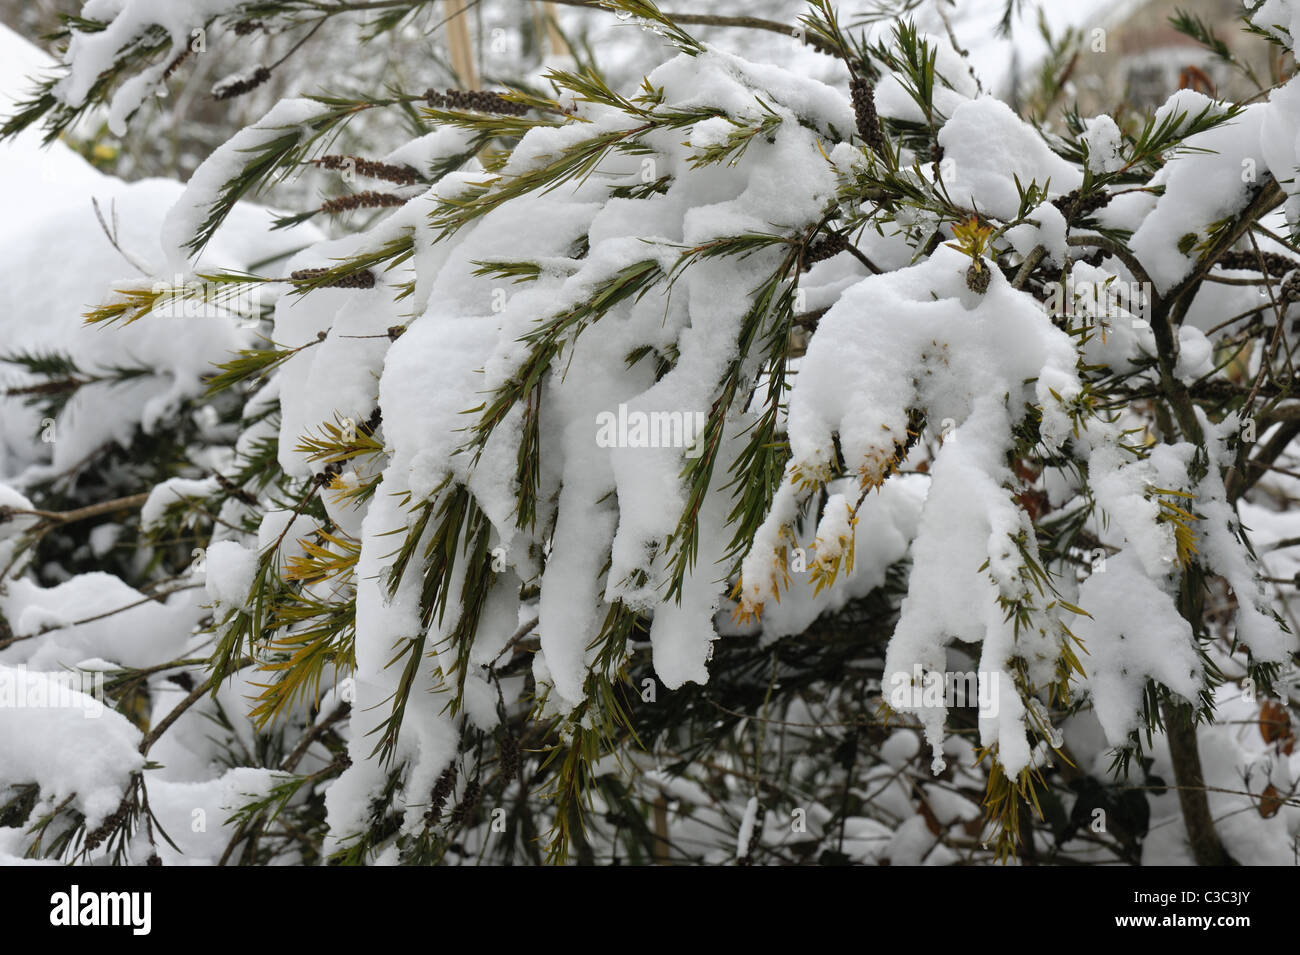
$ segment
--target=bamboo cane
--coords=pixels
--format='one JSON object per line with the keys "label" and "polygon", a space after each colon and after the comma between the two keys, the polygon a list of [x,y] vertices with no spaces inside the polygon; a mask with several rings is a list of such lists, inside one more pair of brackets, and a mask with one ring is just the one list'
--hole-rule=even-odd
{"label": "bamboo cane", "polygon": [[547,2],[542,5],[544,12],[544,17],[548,47],[551,55],[569,56],[571,52],[558,26],[557,5],[553,2]]}
{"label": "bamboo cane", "polygon": [[475,63],[467,16],[471,0],[445,0],[445,7],[447,22],[447,36],[452,67],[457,76],[459,85],[464,89],[479,89],[479,82]]}

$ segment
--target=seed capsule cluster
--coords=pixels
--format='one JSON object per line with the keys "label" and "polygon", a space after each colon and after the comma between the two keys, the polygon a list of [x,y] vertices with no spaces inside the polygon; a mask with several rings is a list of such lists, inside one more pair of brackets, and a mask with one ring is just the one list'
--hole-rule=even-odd
{"label": "seed capsule cluster", "polygon": [[320,212],[331,215],[362,208],[379,208],[401,206],[408,200],[394,194],[371,191],[366,191],[326,201],[320,208]]}
{"label": "seed capsule cluster", "polygon": [[178,67],[187,60],[191,52],[190,48],[187,48],[167,65],[162,76],[164,80],[169,79]]}
{"label": "seed capsule cluster", "polygon": [[343,462],[329,462],[322,470],[314,475],[314,480],[317,485],[321,486],[325,486],[331,483],[334,477],[338,475],[342,472]]}
{"label": "seed capsule cluster", "polygon": [[358,175],[368,178],[385,180],[400,185],[414,185],[419,179],[417,171],[411,167],[367,160],[357,156],[337,155],[327,155],[311,162],[321,168],[332,170],[345,170],[350,169]]}
{"label": "seed capsule cluster", "polygon": [[846,238],[837,232],[823,236],[808,246],[804,255],[804,264],[806,268],[816,263],[832,257],[847,249],[849,244]]}
{"label": "seed capsule cluster", "polygon": [[468,91],[449,88],[441,93],[431,88],[425,92],[425,101],[433,108],[517,116],[525,114],[529,109],[526,105],[510,101],[498,93],[487,91]]}
{"label": "seed capsule cluster", "polygon": [[472,819],[478,806],[482,793],[480,784],[475,780],[467,784],[461,800],[452,813],[452,822],[459,825]]}
{"label": "seed capsule cluster", "polygon": [[271,76],[271,70],[264,66],[259,66],[251,75],[243,79],[217,86],[212,93],[213,97],[218,100],[228,100],[245,94],[265,83]]}
{"label": "seed capsule cluster", "polygon": [[518,741],[514,735],[507,730],[502,737],[499,751],[500,767],[500,772],[503,783],[507,783],[519,777],[521,765]]}
{"label": "seed capsule cluster", "polygon": [[1283,282],[1280,289],[1280,298],[1287,303],[1294,303],[1300,300],[1300,272],[1291,272]]}
{"label": "seed capsule cluster", "polygon": [[856,77],[850,84],[851,97],[855,115],[855,124],[859,135],[869,148],[879,153],[884,151],[884,140],[879,119],[874,100],[874,88],[868,81]]}
{"label": "seed capsule cluster", "polygon": [[[329,462],[320,472],[317,472],[314,476],[315,483],[320,486],[325,486],[331,483],[334,477],[342,473],[345,462],[341,461]],[[382,413],[380,408],[376,407],[369,417],[366,422],[361,423],[357,430],[362,433],[373,436],[382,421]],[[324,340],[325,332],[319,333],[321,340]]]}
{"label": "seed capsule cluster", "polygon": [[942,161],[945,155],[944,147],[935,140],[930,144],[930,158],[932,166],[937,168]]}
{"label": "seed capsule cluster", "polygon": [[970,290],[979,294],[984,294],[989,287],[991,276],[991,270],[987,267],[980,268],[973,262],[966,272],[966,284]]}
{"label": "seed capsule cluster", "polygon": [[444,804],[453,791],[458,777],[458,772],[454,764],[442,773],[431,792],[430,799],[430,807],[423,816],[427,825],[435,825],[440,821]]}
{"label": "seed capsule cluster", "polygon": [[1073,221],[1087,216],[1108,204],[1113,196],[1103,191],[1097,191],[1086,197],[1081,197],[1081,191],[1077,189],[1051,200],[1052,204],[1060,211],[1067,221]]}
{"label": "seed capsule cluster", "polygon": [[128,793],[121,802],[113,813],[105,819],[103,823],[93,831],[87,834],[84,841],[84,847],[87,852],[93,851],[99,847],[105,839],[129,823],[132,807],[132,794]]}
{"label": "seed capsule cluster", "polygon": [[1247,251],[1231,251],[1224,254],[1219,258],[1216,264],[1227,269],[1244,270],[1260,272],[1262,265],[1267,274],[1281,278],[1300,267],[1296,262],[1282,254],[1270,252],[1261,252],[1257,253],[1253,250]]}
{"label": "seed capsule cluster", "polygon": [[[322,286],[328,288],[349,288],[370,289],[375,287],[376,281],[373,272],[369,270],[362,270],[341,277]],[[309,268],[297,270],[291,273],[290,277],[293,282],[309,282],[326,273],[330,270],[323,268]]]}

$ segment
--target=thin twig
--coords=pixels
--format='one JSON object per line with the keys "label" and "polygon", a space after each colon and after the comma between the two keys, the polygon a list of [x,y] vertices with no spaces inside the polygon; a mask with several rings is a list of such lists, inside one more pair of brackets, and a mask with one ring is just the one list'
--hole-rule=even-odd
{"label": "thin twig", "polygon": [[281,763],[281,770],[287,772],[293,772],[312,744],[332,726],[349,715],[351,711],[351,705],[346,702],[340,702],[328,717],[315,723],[291,752]]}
{"label": "thin twig", "polygon": [[33,636],[82,625],[104,619],[151,602],[161,603],[168,596],[180,592],[205,587],[204,583],[192,583],[173,588],[170,590],[146,596],[139,600],[123,606],[92,616],[61,624],[45,627]]}
{"label": "thin twig", "polygon": [[195,688],[159,723],[142,739],[139,749],[140,754],[147,756],[150,749],[172,724],[210,690],[214,687],[218,680],[250,665],[255,661],[250,657],[246,657],[223,674],[214,673],[203,683]]}
{"label": "thin twig", "polygon": [[539,622],[539,617],[535,617],[521,626],[517,630],[493,659],[488,666],[494,667],[498,660],[508,651],[530,634]]}
{"label": "thin twig", "polygon": [[34,516],[57,525],[62,525],[100,516],[120,510],[133,509],[143,506],[150,495],[149,491],[136,494],[67,511],[58,512],[34,509],[0,508],[0,514]]}

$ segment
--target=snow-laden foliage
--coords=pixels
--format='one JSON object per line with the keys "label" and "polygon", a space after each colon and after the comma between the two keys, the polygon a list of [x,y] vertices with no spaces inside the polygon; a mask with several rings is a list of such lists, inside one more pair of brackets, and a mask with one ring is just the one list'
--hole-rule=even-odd
{"label": "snow-laden foliage", "polygon": [[[1300,430],[1290,396],[1297,130],[1296,78],[1242,107],[1183,89],[1150,117],[1066,116],[1053,133],[991,96],[951,43],[901,22],[856,34],[821,0],[788,29],[844,71],[838,87],[699,39],[644,0],[610,4],[666,42],[665,59],[638,84],[615,86],[585,62],[501,92],[378,89],[365,96],[310,94],[282,101],[204,160],[158,224],[162,254],[88,313],[96,336],[138,336],[141,364],[88,371],[79,357],[32,348],[5,356],[27,374],[9,400],[81,394],[96,381],[170,376],[166,391],[142,391],[129,427],[186,446],[170,466],[114,480],[138,508],[136,589],[49,535],[72,519],[34,500],[93,447],[55,450],[4,494],[1,664],[33,684],[64,665],[107,674],[115,709],[103,723],[73,726],[64,708],[20,716],[0,780],[20,790],[9,809],[56,850],[125,860],[424,862],[541,856],[754,859],[757,852],[896,863],[1008,857],[1019,844],[1069,853],[1098,805],[1131,823],[1100,842],[1111,858],[1138,858],[1153,810],[1181,816],[1197,862],[1228,851],[1256,862],[1295,836],[1288,732],[1265,730],[1266,758],[1197,728],[1254,692],[1284,694],[1294,640],[1264,588],[1243,501]],[[99,100],[117,131],[166,77],[192,31],[294,14],[294,2],[91,0],[71,27],[65,69],[7,127],[60,129]],[[216,248],[250,196],[301,170],[345,173],[346,192],[314,212],[382,209],[353,232],[325,239],[291,215],[301,250]],[[1108,786],[1110,761],[1155,787],[1242,772],[1254,821],[1215,829],[1203,787],[1138,800]],[[329,145],[357,116],[376,109],[413,116],[420,135],[379,158],[338,156]],[[931,691],[957,668],[977,673],[979,710]],[[1288,4],[1268,0],[1254,23],[1289,47]],[[56,584],[40,563],[61,545],[79,570]],[[196,402],[198,380],[214,346],[230,350]],[[32,414],[61,429],[75,408],[40,404]],[[150,602],[162,568],[187,595]],[[799,727],[844,727],[832,752]],[[1151,858],[1186,859],[1182,845],[1154,840]],[[188,820],[221,805],[209,839]],[[710,756],[730,739],[742,752],[716,770]],[[208,757],[214,724],[227,767]]]}

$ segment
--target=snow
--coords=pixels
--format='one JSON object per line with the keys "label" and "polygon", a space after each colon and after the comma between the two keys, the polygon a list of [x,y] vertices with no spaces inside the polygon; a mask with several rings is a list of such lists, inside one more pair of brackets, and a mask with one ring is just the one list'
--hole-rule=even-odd
{"label": "snow", "polygon": [[[1299,757],[1282,753],[1262,739],[1259,729],[1260,703],[1245,700],[1238,686],[1228,682],[1215,693],[1215,705],[1221,724],[1199,729],[1199,748],[1205,781],[1210,790],[1207,796],[1216,831],[1226,850],[1239,864],[1269,866],[1294,866],[1293,835],[1300,820],[1296,808],[1284,796],[1293,789]],[[1177,794],[1172,788],[1151,799],[1149,834],[1142,844],[1142,865],[1193,865],[1179,810]],[[1152,774],[1171,781],[1174,773],[1163,737],[1156,737]],[[1257,797],[1271,783],[1284,797],[1275,814],[1265,818],[1259,810]],[[1234,794],[1244,791],[1255,795],[1250,805]]]}
{"label": "snow", "polygon": [[69,798],[85,816],[88,829],[95,828],[116,809],[129,778],[145,761],[137,751],[141,734],[126,718],[99,703],[97,718],[87,718],[96,711],[96,700],[84,693],[58,686],[57,676],[0,663],[0,718],[5,728],[0,734],[0,788],[31,782],[40,783],[42,803],[50,809]]}
{"label": "snow", "polygon": [[1260,151],[1274,177],[1293,200],[1288,206],[1288,219],[1293,223],[1297,221],[1294,207],[1295,197],[1300,188],[1296,173],[1300,163],[1300,81],[1293,80],[1269,92],[1267,103],[1262,111],[1259,135],[1260,139]]}
{"label": "snow", "polygon": [[1103,114],[1084,120],[1085,131],[1080,140],[1085,144],[1088,159],[1087,166],[1094,175],[1101,175],[1118,171],[1124,166],[1124,160],[1122,155],[1123,141],[1119,128],[1111,117]]}
{"label": "snow", "polygon": [[1039,245],[1047,252],[1047,261],[1056,265],[1064,265],[1068,255],[1067,224],[1061,212],[1051,202],[1046,202],[1031,210],[1027,217],[1028,221],[1007,230],[1005,236],[1015,250],[1026,257]]}
{"label": "snow", "polygon": [[230,820],[234,812],[248,803],[267,796],[276,784],[289,779],[288,775],[257,767],[234,767],[210,779],[199,781],[174,781],[154,778],[148,784],[149,805],[161,826],[177,845],[178,851],[161,839],[149,850],[158,853],[163,865],[211,866],[218,863],[238,829]]}
{"label": "snow", "polygon": [[242,168],[248,153],[284,137],[290,129],[301,137],[303,127],[324,111],[321,105],[307,99],[288,99],[280,102],[256,123],[242,130],[216,150],[196,169],[184,191],[174,202],[162,223],[161,236],[169,272],[185,276],[190,275],[188,246],[197,236],[210,211],[213,200]]}
{"label": "snow", "polygon": [[208,596],[222,606],[239,609],[244,607],[250,593],[257,565],[257,554],[233,541],[217,541],[205,550],[205,583]]}
{"label": "snow", "polygon": [[[487,670],[523,623],[537,617],[532,672],[541,716],[571,715],[587,701],[603,630],[616,604],[647,618],[649,657],[665,693],[708,682],[717,641],[756,637],[761,648],[797,635],[906,570],[908,587],[884,655],[882,684],[969,664],[998,697],[979,717],[978,738],[1010,776],[1047,762],[1066,738],[1091,773],[1139,727],[1148,679],[1194,702],[1211,672],[1176,602],[1184,558],[1162,500],[1192,511],[1198,562],[1235,597],[1234,635],[1258,662],[1285,662],[1296,643],[1280,626],[1223,485],[1241,422],[1201,420],[1212,465],[1201,477],[1189,442],[1122,447],[1143,413],[1079,418],[1085,372],[1131,373],[1155,352],[1147,299],[1103,294],[1138,279],[1117,261],[1072,262],[1065,216],[1045,201],[999,237],[1023,257],[1040,246],[1065,279],[1065,315],[1014,286],[986,259],[987,290],[972,289],[972,259],[947,244],[913,262],[915,232],[940,224],[921,215],[854,239],[884,275],[843,254],[799,274],[800,311],[825,309],[793,369],[777,435],[792,455],[731,597],[732,467],[760,416],[767,373],[756,351],[739,352],[758,281],[783,264],[791,243],[679,267],[684,251],[749,235],[797,236],[825,223],[864,156],[841,140],[855,125],[841,64],[787,38],[755,37],[755,51],[785,47],[777,66],[735,56],[710,32],[703,53],[670,57],[648,77],[668,105],[724,113],[646,137],[645,154],[606,154],[593,174],[510,201],[437,242],[428,216],[475,189],[503,190],[595,135],[633,130],[641,118],[586,101],[560,126],[530,130],[500,167],[473,159],[360,232],[327,240],[312,227],[268,234],[271,211],[241,202],[198,258],[188,248],[248,154],[314,121],[324,107],[306,99],[283,100],[203,161],[188,184],[103,177],[58,142],[40,159],[30,133],[0,151],[18,227],[0,238],[6,346],[65,349],[88,371],[138,363],[152,372],[123,385],[85,387],[53,423],[54,442],[33,439],[47,423],[16,399],[0,399],[0,504],[25,510],[41,482],[192,412],[213,363],[257,340],[231,312],[151,316],[125,328],[84,328],[79,313],[109,293],[182,282],[208,268],[317,269],[409,236],[415,253],[366,289],[328,288],[301,297],[266,287],[277,345],[297,349],[243,411],[274,413],[241,433],[237,447],[278,438],[278,468],[305,483],[322,467],[300,443],[330,424],[357,424],[381,408],[383,455],[349,464],[344,484],[378,478],[375,494],[356,506],[322,492],[330,529],[361,541],[357,568],[338,585],[303,587],[312,598],[355,597],[355,671],[340,669],[320,711],[297,706],[288,719],[301,732],[346,699],[356,715],[339,727],[352,763],[324,790],[328,853],[364,828],[393,765],[402,768],[401,835],[424,831],[424,799],[452,764],[465,782],[493,771],[462,740],[497,730],[499,699],[518,700],[524,676],[494,682]],[[208,651],[207,617],[245,608],[261,559],[282,570],[321,529],[314,511],[271,493],[256,507],[226,502],[202,563],[175,594],[147,591],[109,573],[83,573],[48,588],[29,575],[5,580],[0,611],[18,639],[0,649],[0,679],[52,693],[60,670],[150,666]],[[1020,216],[1019,182],[1063,196],[1086,178],[998,98],[1043,45],[992,36],[1001,1],[945,7],[962,55],[932,3],[916,14],[937,50],[940,175],[954,203],[1004,225]],[[1164,193],[1118,195],[1096,217],[1108,228],[1133,231],[1132,248],[1162,293],[1189,276],[1210,226],[1240,212],[1269,172],[1296,192],[1298,80],[1169,158],[1150,184]],[[915,807],[919,795],[943,828],[977,820],[980,808],[945,780],[975,781],[972,740],[949,737],[945,704],[896,705],[907,720],[850,782],[868,815],[842,820],[843,851],[854,861],[937,865],[960,861]],[[252,755],[263,744],[243,714],[265,675],[242,671],[182,715],[151,754],[163,767],[144,773],[153,809],[182,850],[158,849],[167,865],[218,861],[233,835],[228,815],[286,778],[276,767],[227,766],[223,746]],[[39,781],[43,806],[72,793],[92,820],[111,812],[141,765],[138,728],[110,709],[86,720],[87,705],[0,708],[0,783]],[[483,519],[493,571],[466,657],[450,638],[471,611],[468,552],[458,551],[443,611],[429,619],[424,571],[433,533],[412,542],[418,559],[401,580],[391,580],[395,551],[427,505],[433,513],[466,490]],[[89,0],[85,14],[113,20],[102,33],[78,35],[57,96],[77,106],[115,54],[157,23],[179,53],[195,27],[237,8],[233,0]],[[788,839],[785,823],[737,788],[724,808],[698,783],[646,762],[640,779],[677,803],[674,824],[724,861]],[[1029,569],[1044,557],[1022,494],[1041,492],[1054,508],[1092,507],[1086,526],[1105,556],[1057,576],[1058,601],[1035,589]],[[717,449],[694,522],[693,560],[683,560],[680,527],[700,444],[602,440],[599,420],[616,413],[707,420]],[[1290,787],[1295,768],[1228,723],[1202,736],[1207,780],[1223,787]],[[1219,317],[1255,303],[1252,289],[1224,285],[1200,294],[1179,330],[1175,378],[1189,383],[1214,373]],[[1227,844],[1247,858],[1280,861],[1293,810],[1267,821],[1216,795]],[[549,367],[531,367],[537,334],[645,262],[653,278],[647,291],[564,329]],[[1088,708],[1038,736],[1069,632],[1084,645]],[[162,529],[169,507],[218,495],[222,483],[188,469],[153,488],[139,515],[143,528]],[[1125,166],[1118,124],[1102,114],[1085,121],[1086,171],[1101,177]],[[423,172],[470,145],[464,131],[441,129],[386,154]],[[535,421],[517,405],[475,443],[481,408],[534,372]],[[162,79],[156,64],[118,87],[107,117],[117,133]],[[729,165],[696,167],[700,150],[771,116],[776,124]],[[535,520],[521,520],[519,462],[532,426],[540,449]],[[400,691],[410,693],[391,765],[373,758],[374,731]],[[1050,26],[1106,24],[1122,4],[1088,0],[1050,9]],[[887,76],[875,90],[881,115],[922,119],[901,81]],[[188,695],[162,671],[148,677],[153,726]],[[1066,463],[1026,478],[1020,458],[1027,425],[1044,453]],[[1242,514],[1273,542],[1295,521],[1246,503]],[[535,261],[538,276],[522,283],[481,273],[483,262]],[[1172,95],[1157,118],[1223,108],[1194,91]],[[652,36],[612,27],[628,75]],[[89,534],[90,554],[111,554],[124,525],[103,524]],[[610,199],[610,187],[644,185],[645,158],[663,193]],[[0,558],[8,560],[28,516],[0,523]],[[196,466],[228,470],[230,448],[194,450]],[[1183,860],[1166,834],[1144,845],[1149,860]],[[116,251],[91,216],[97,196],[124,251]],[[1257,15],[1300,24],[1290,4],[1269,0]],[[1219,701],[1242,724],[1256,714],[1223,687]],[[25,70],[50,66],[0,30]],[[317,772],[331,756],[318,744],[298,771]],[[730,408],[717,401],[729,374],[740,383]],[[814,829],[837,817],[824,806],[808,806]],[[592,771],[634,778],[610,756]],[[1154,815],[1176,816],[1169,794],[1153,799]],[[1209,662],[1235,673],[1241,662],[1215,650]],[[58,281],[36,265],[57,247]],[[1294,571],[1294,559],[1272,554],[1268,572]],[[933,783],[907,775],[928,757]],[[408,687],[401,669],[407,648],[416,664]],[[208,727],[235,714],[218,743]],[[0,831],[0,860],[19,847]],[[390,843],[371,861],[401,861]],[[1172,773],[1158,741],[1156,771]],[[912,176],[933,175],[920,156]]]}
{"label": "snow", "polygon": [[987,96],[959,104],[939,132],[938,141],[944,152],[945,165],[953,170],[952,174],[945,173],[944,181],[953,202],[1005,220],[1015,219],[1019,208],[1019,196],[1015,183],[1017,178],[1024,188],[1033,182],[1053,196],[1067,193],[1081,185],[1083,176],[1077,169],[1051,151],[1040,135],[1000,100]]}
{"label": "snow", "polygon": [[1250,14],[1250,21],[1257,27],[1268,32],[1289,47],[1293,46],[1293,38],[1300,35],[1300,8],[1291,0],[1264,0],[1254,6]]}
{"label": "snow", "polygon": [[758,813],[759,805],[758,796],[752,796],[748,801],[738,829],[736,848],[736,858],[743,858],[749,854],[749,845]]}
{"label": "snow", "polygon": [[1080,618],[1072,628],[1087,650],[1087,676],[1083,682],[1092,699],[1093,707],[1111,746],[1122,747],[1130,733],[1138,728],[1143,680],[1153,677],[1189,701],[1193,701],[1204,677],[1189,624],[1175,611],[1166,594],[1147,576],[1134,553],[1126,551],[1107,558],[1105,572],[1092,574],[1080,587],[1079,603],[1091,616]]}
{"label": "snow", "polygon": [[[1160,293],[1166,293],[1192,272],[1211,225],[1238,214],[1248,202],[1267,164],[1260,146],[1261,127],[1267,107],[1257,104],[1245,108],[1238,116],[1214,128],[1187,138],[1187,148],[1206,151],[1181,153],[1170,160],[1152,181],[1166,189],[1129,243]],[[1207,98],[1191,90],[1181,90],[1160,109],[1168,115],[1193,117],[1212,104]]]}
{"label": "snow", "polygon": [[110,69],[121,51],[139,44],[152,27],[161,27],[168,34],[171,44],[169,55],[121,84],[114,94],[109,109],[109,127],[116,136],[124,135],[127,120],[161,84],[167,64],[191,46],[194,31],[202,28],[212,19],[237,8],[242,0],[187,0],[183,4],[172,0],[89,0],[83,6],[82,17],[108,21],[106,28],[98,32],[74,34],[64,57],[67,72],[53,90],[58,99],[71,106],[83,105],[100,75]]}
{"label": "snow", "polygon": [[[832,586],[817,592],[811,585],[797,584],[781,595],[780,602],[765,605],[762,618],[762,632],[765,643],[804,632],[818,617],[841,609],[854,599],[862,597],[883,584],[889,567],[906,557],[915,534],[929,482],[919,475],[908,475],[890,482],[866,499],[855,513],[854,553],[851,573]],[[820,558],[822,548],[814,545],[815,535],[805,528],[796,538],[797,545],[805,550],[809,568]],[[831,490],[849,489],[852,482],[840,481],[829,486]],[[843,500],[843,492],[835,494]]]}
{"label": "snow", "polygon": [[215,478],[192,479],[182,478],[171,478],[154,487],[140,512],[141,525],[146,529],[154,527],[162,521],[166,510],[170,507],[181,504],[192,498],[202,499],[215,495],[219,489],[219,484]]}
{"label": "snow", "polygon": [[[136,262],[151,270],[144,283],[172,283],[157,237],[163,213],[182,194],[180,184],[159,180],[125,183],[97,171],[60,141],[42,149],[36,129],[0,146],[0,177],[12,228],[0,235],[3,305],[0,334],[7,350],[66,351],[84,371],[145,364],[154,374],[120,386],[87,385],[58,418],[50,444],[32,440],[43,427],[35,411],[13,398],[0,398],[0,476],[19,488],[76,465],[107,441],[128,444],[139,429],[149,431],[202,391],[201,378],[231,351],[251,344],[251,333],[221,315],[158,316],[111,330],[83,326],[81,314],[124,280],[140,283]],[[45,589],[25,578],[9,579],[0,598],[0,612],[21,639],[0,652],[0,679],[36,698],[51,695],[66,669],[101,661],[133,668],[181,658],[202,642],[191,635],[203,612],[201,591],[187,590],[154,600],[109,573],[89,573]],[[74,706],[33,708],[5,706],[0,713],[0,786],[39,781],[46,811],[70,796],[92,829],[118,806],[129,777],[142,766],[139,730],[100,700],[81,694]],[[268,234],[269,212],[241,203],[209,248],[204,263],[209,267],[246,267],[318,236],[310,227]],[[48,68],[50,60],[6,28],[0,26],[0,51],[6,95],[18,88],[18,77]],[[216,482],[179,478],[155,488],[141,514],[147,526],[180,497],[212,493]],[[181,5],[133,5],[140,16],[159,14],[180,24]],[[113,248],[96,219],[91,200],[96,198],[127,257]],[[189,803],[166,823],[169,832],[190,833]],[[149,788],[155,813],[167,804],[166,787],[154,774]],[[28,500],[0,484],[0,504],[30,509]],[[13,534],[33,521],[19,516],[0,530],[0,551]],[[111,546],[115,525],[103,525],[94,536],[100,548]],[[54,273],[42,264],[50,248],[59,252]],[[217,819],[209,830],[210,838],[228,842]],[[212,745],[201,732],[195,742],[200,750]],[[97,719],[84,718],[97,707]]]}
{"label": "snow", "polygon": [[[0,336],[7,350],[37,352],[54,348],[67,353],[85,370],[145,366],[155,373],[123,384],[90,385],[80,390],[57,420],[53,443],[32,443],[43,427],[38,413],[17,399],[0,397],[0,473],[24,484],[71,468],[108,441],[127,445],[138,428],[149,431],[202,391],[201,377],[231,352],[253,344],[253,332],[218,314],[154,317],[110,330],[84,326],[81,314],[128,278],[133,284],[143,281],[101,231],[91,201],[96,198],[124,250],[151,269],[144,286],[181,281],[157,244],[162,212],[178,200],[182,188],[174,182],[153,179],[129,184],[98,172],[60,141],[42,150],[39,131],[31,128],[14,141],[0,146],[0,180],[13,228],[0,236]],[[319,235],[310,226],[269,233],[270,212],[241,203],[209,247],[201,265],[209,269],[242,268],[284,252]],[[0,26],[0,49],[8,78],[48,65],[48,60],[6,28]],[[38,265],[49,247],[60,249],[56,280]],[[7,365],[2,376],[12,382],[18,375]],[[67,242],[67,236],[85,236],[85,241]],[[16,80],[2,86],[13,91]]]}
{"label": "snow", "polygon": [[[25,579],[10,580],[0,598],[0,610],[18,636],[31,636],[47,631],[41,640],[21,641],[4,651],[6,660],[22,662],[35,669],[55,670],[62,666],[74,666],[87,658],[103,658],[128,666],[143,666],[181,656],[190,638],[191,630],[200,615],[195,590],[180,591],[155,602],[109,573],[93,572],[79,575],[48,589]],[[132,604],[128,610],[101,617]]]}

